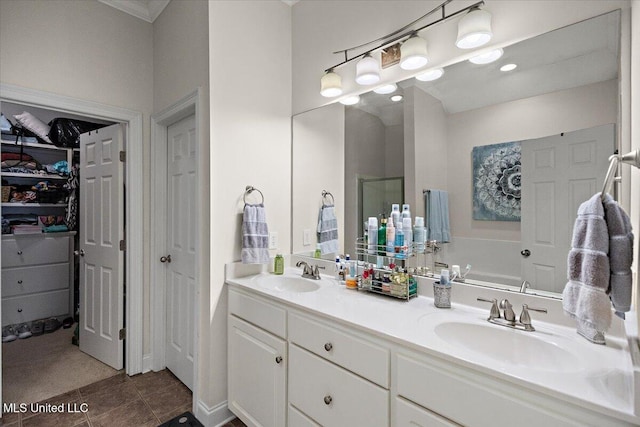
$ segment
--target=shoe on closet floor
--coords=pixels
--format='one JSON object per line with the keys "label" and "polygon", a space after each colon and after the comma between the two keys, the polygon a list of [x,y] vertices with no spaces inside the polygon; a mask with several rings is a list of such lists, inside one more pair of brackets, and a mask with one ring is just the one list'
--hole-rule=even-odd
{"label": "shoe on closet floor", "polygon": [[7,325],[9,326],[4,327],[2,331],[2,342],[4,343],[13,341],[17,339],[17,333],[13,325]]}
{"label": "shoe on closet floor", "polygon": [[55,331],[60,328],[61,324],[59,320],[57,318],[53,317],[52,318],[46,319],[44,322],[44,333],[51,333]]}
{"label": "shoe on closet floor", "polygon": [[24,323],[22,323],[16,327],[16,331],[18,335],[18,338],[23,339],[25,339],[31,337],[32,335],[31,329],[28,324]]}
{"label": "shoe on closet floor", "polygon": [[38,336],[43,334],[44,332],[44,321],[42,320],[37,320],[32,322],[31,327],[31,331],[33,336]]}

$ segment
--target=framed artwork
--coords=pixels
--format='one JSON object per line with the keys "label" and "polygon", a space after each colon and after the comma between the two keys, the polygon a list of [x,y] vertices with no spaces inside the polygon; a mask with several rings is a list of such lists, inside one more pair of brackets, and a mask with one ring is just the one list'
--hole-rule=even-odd
{"label": "framed artwork", "polygon": [[473,163],[473,220],[501,221],[521,221],[521,142],[509,142],[505,143],[474,147],[472,151]]}

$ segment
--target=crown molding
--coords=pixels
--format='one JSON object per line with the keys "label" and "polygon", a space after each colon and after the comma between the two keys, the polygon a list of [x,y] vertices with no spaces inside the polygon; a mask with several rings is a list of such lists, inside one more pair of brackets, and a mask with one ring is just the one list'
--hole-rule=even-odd
{"label": "crown molding", "polygon": [[170,0],[150,0],[146,1],[138,0],[97,0],[107,5],[145,21],[151,23],[156,19],[168,4]]}

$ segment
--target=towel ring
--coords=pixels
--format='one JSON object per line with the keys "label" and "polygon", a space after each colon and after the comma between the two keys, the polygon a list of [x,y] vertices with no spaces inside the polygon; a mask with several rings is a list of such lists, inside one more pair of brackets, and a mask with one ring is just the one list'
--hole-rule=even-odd
{"label": "towel ring", "polygon": [[325,201],[329,196],[331,199],[331,205],[333,205],[335,204],[333,195],[325,190],[323,190],[322,193],[323,205],[326,206]]}
{"label": "towel ring", "polygon": [[262,199],[260,203],[264,203],[264,196],[262,192],[258,189],[252,186],[246,186],[245,192],[243,196],[243,200],[245,204],[247,204],[246,197],[247,195],[253,193],[251,192],[256,191],[261,194],[261,199]]}

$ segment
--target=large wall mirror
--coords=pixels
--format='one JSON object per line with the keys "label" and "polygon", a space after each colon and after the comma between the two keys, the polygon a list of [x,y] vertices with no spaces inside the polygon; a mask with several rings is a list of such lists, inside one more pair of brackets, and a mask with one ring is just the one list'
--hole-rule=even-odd
{"label": "large wall mirror", "polygon": [[[339,225],[340,253],[353,253],[355,238],[363,234],[362,211],[373,207],[388,216],[390,201],[378,192],[403,190],[403,199],[396,203],[410,203],[412,215],[425,216],[424,190],[448,191],[451,238],[436,255],[439,262],[472,266],[466,282],[491,286],[519,288],[524,279],[531,283],[531,292],[558,297],[566,282],[566,257],[570,248],[572,228],[578,205],[602,188],[609,157],[618,148],[620,43],[620,11],[614,11],[508,46],[499,60],[482,66],[464,61],[445,67],[443,77],[429,83],[412,79],[399,82],[395,93],[383,95],[372,92],[361,95],[359,104],[348,106],[334,104],[297,115],[293,119],[292,252],[309,255],[315,248],[315,235],[322,190],[333,192]],[[491,151],[499,143],[518,153],[517,193],[506,193],[486,179],[483,189],[476,184],[479,168],[499,167],[504,156]],[[490,213],[507,209],[515,196],[519,197],[518,214],[508,220]],[[363,200],[363,184],[368,184],[377,200]],[[506,64],[516,64],[514,71],[500,71]],[[391,95],[402,95],[402,101],[392,102]]]}

